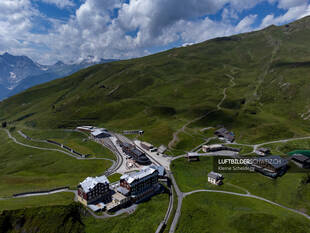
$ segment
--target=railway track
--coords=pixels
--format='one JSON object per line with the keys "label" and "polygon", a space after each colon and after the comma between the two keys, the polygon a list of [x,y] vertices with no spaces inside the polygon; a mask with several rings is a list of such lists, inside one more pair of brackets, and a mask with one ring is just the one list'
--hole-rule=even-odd
{"label": "railway track", "polygon": [[104,173],[106,174],[104,175],[109,176],[116,172],[122,165],[124,160],[123,157],[118,150],[111,140],[110,138],[105,138],[102,142],[105,147],[106,147],[116,155],[117,160],[115,164]]}

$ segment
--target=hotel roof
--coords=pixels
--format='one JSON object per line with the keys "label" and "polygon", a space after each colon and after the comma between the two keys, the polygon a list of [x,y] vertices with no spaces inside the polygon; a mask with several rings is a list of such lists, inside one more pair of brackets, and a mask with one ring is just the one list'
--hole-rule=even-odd
{"label": "hotel roof", "polygon": [[208,175],[208,177],[215,179],[219,179],[223,177],[220,173],[217,173],[213,171],[211,171]]}
{"label": "hotel roof", "polygon": [[109,184],[109,181],[106,176],[102,175],[104,176],[96,177],[89,177],[87,178],[82,182],[80,184],[82,188],[86,193],[92,190],[97,184],[101,183],[106,184],[106,183]]}
{"label": "hotel roof", "polygon": [[140,180],[152,174],[156,171],[158,171],[155,169],[150,167],[146,167],[141,170],[141,171],[133,173],[123,175],[121,178],[121,179],[125,179],[127,182],[127,183],[131,184],[132,183],[136,180]]}

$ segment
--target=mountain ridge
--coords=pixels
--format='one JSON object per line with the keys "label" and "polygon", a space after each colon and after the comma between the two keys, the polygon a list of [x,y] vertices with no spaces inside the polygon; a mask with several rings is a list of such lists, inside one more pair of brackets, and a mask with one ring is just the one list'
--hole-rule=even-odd
{"label": "mountain ridge", "polygon": [[69,75],[79,70],[87,67],[93,65],[101,63],[116,61],[112,59],[108,60],[102,59],[98,61],[92,61],[88,59],[85,59],[80,62],[75,63],[71,64],[66,64],[61,61],[56,62],[54,65],[42,65],[33,61],[29,57],[25,56],[15,56],[6,52],[0,56],[0,100],[8,97],[18,93],[32,86],[36,85]]}

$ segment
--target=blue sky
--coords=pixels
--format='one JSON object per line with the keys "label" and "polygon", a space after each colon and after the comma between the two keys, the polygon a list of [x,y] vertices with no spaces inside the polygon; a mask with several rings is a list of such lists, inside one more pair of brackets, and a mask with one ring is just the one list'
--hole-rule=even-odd
{"label": "blue sky", "polygon": [[198,43],[215,37],[231,35],[261,29],[272,24],[279,25],[285,24],[310,14],[310,5],[309,0],[0,0],[0,53],[9,52],[16,55],[26,55],[43,64],[51,64],[59,60],[66,62],[77,62],[90,56],[94,59],[107,58],[125,59],[135,57],[143,56],[171,48],[193,43]]}

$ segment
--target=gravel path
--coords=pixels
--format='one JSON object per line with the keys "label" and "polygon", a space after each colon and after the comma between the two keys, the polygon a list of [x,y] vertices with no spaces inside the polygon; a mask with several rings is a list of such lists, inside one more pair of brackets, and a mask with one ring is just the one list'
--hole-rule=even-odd
{"label": "gravel path", "polygon": [[[196,154],[200,157],[214,157],[221,156],[234,157],[238,155],[238,153],[230,151],[218,151],[218,152],[202,153],[200,153]],[[187,155],[185,154],[181,155],[180,155],[172,158],[171,161],[176,160],[178,159],[187,157]]]}
{"label": "gravel path", "polygon": [[258,144],[243,144],[235,142],[231,143],[225,143],[225,145],[233,145],[244,146],[253,147],[253,152],[255,152],[259,147],[270,144],[282,143],[286,143],[288,142],[302,140],[310,139],[310,136],[304,136],[306,137],[294,138],[278,140],[271,141]]}

